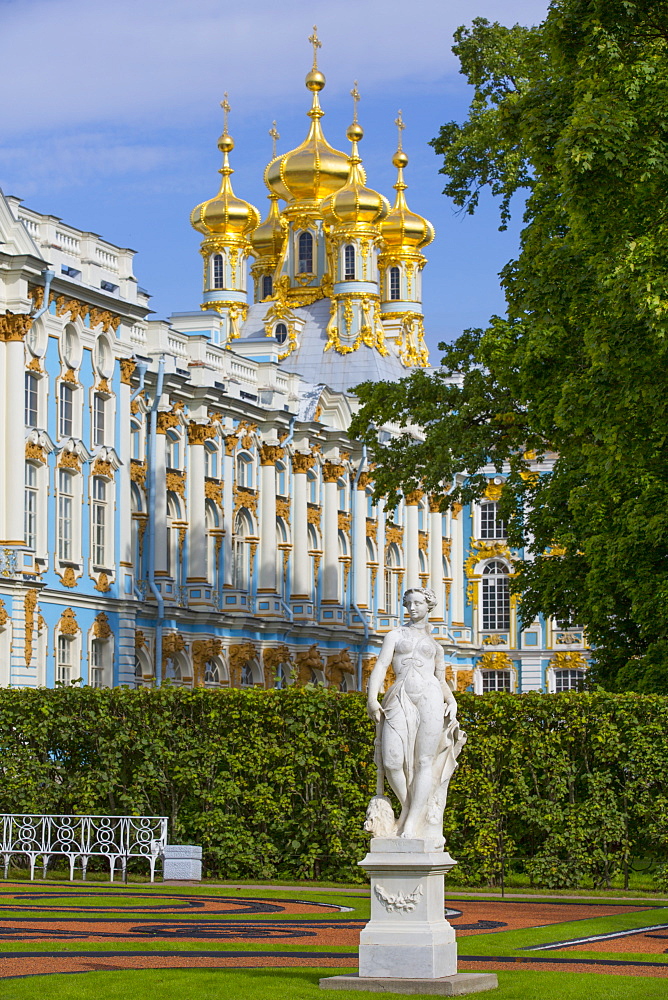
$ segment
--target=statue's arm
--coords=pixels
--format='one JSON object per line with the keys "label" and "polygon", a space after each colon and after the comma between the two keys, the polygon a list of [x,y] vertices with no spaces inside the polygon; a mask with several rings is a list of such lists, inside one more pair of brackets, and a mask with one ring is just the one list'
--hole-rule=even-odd
{"label": "statue's arm", "polygon": [[367,710],[370,717],[376,722],[380,722],[381,708],[378,698],[379,693],[389,667],[393,660],[396,639],[392,631],[385,637],[382,647],[370,676],[367,694]]}

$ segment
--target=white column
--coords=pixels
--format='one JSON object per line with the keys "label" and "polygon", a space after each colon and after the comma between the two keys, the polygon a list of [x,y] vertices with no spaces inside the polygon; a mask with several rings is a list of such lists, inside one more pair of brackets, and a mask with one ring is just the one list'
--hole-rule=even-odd
{"label": "white column", "polygon": [[156,572],[164,576],[167,574],[167,534],[166,509],[166,429],[160,430],[160,414],[158,414],[158,431],[156,435],[155,474],[155,493],[153,510],[148,512],[150,517],[154,518],[155,532],[155,564]]}
{"label": "white column", "polygon": [[355,586],[354,601],[359,606],[367,607],[367,574],[366,521],[366,492],[361,480],[360,486],[354,492],[354,507],[352,513],[355,526],[354,530],[355,546],[353,554],[354,564],[354,576]]}
{"label": "white column", "polygon": [[204,447],[204,425],[191,422],[188,427],[189,461],[188,491],[189,501],[189,561],[187,579],[194,581],[205,581],[207,576],[206,557],[205,480]]}
{"label": "white column", "polygon": [[275,461],[282,456],[282,449],[272,445],[263,445],[260,450],[261,460],[260,511],[259,573],[258,592],[276,593],[276,561],[277,541],[276,518],[276,474]]}
{"label": "white column", "polygon": [[327,603],[338,603],[339,599],[338,587],[339,577],[339,571],[338,558],[339,554],[338,533],[338,478],[343,472],[343,466],[332,463],[327,461],[323,466],[324,490],[323,532],[324,540],[324,556],[322,602]]}
{"label": "white column", "polygon": [[307,473],[313,462],[313,456],[296,453],[292,461],[294,477],[292,523],[293,559],[292,591],[291,598],[306,599],[310,592],[310,571],[308,549],[307,493]]}
{"label": "white column", "polygon": [[[10,424],[9,415],[7,411],[6,366],[7,346],[0,337],[0,391],[2,395],[0,402],[0,413],[3,419],[5,428],[9,428]],[[1,454],[0,459],[0,539],[7,538],[5,528],[6,490],[6,481],[7,471],[5,461],[5,456]]]}
{"label": "white column", "polygon": [[451,621],[460,625],[464,625],[464,609],[465,593],[463,539],[463,523],[462,510],[455,507],[451,517],[451,571],[452,575],[451,616]]}
{"label": "white column", "polygon": [[381,608],[385,611],[384,602],[384,584],[385,562],[385,529],[386,519],[385,502],[381,499],[377,505],[377,543],[378,567],[375,591],[377,599],[376,604],[376,609]]}
{"label": "white column", "polygon": [[233,554],[232,550],[233,516],[234,452],[238,441],[232,434],[224,438],[223,479],[223,488],[224,534],[222,546],[223,564],[223,586],[230,589],[233,585]]}
{"label": "white column", "polygon": [[5,386],[4,397],[5,419],[5,445],[4,449],[5,479],[4,489],[5,511],[3,542],[9,546],[22,544],[24,539],[24,509],[25,451],[24,390],[25,368],[23,334],[16,323],[6,336],[5,351]]}
{"label": "white column", "polygon": [[434,510],[430,500],[430,508],[429,553],[430,585],[436,596],[437,604],[431,616],[433,621],[443,620],[445,612],[443,572],[442,515],[438,509]]}
{"label": "white column", "polygon": [[408,495],[405,501],[405,524],[404,545],[406,576],[404,583],[404,590],[421,586],[419,572],[419,542],[418,519],[418,503],[421,496],[421,492],[417,491]]}

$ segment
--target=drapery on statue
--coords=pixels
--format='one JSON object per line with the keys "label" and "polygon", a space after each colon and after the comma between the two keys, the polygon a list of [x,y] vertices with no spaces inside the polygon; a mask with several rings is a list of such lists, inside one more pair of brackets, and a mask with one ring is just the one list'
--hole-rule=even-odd
{"label": "drapery on statue", "polygon": [[[444,849],[443,817],[449,782],[457,766],[457,758],[466,741],[466,734],[460,730],[456,715],[456,701],[446,681],[443,648],[432,638],[427,616],[436,604],[435,592],[425,588],[413,588],[404,593],[403,602],[410,624],[392,630],[386,636],[368,684],[367,707],[369,716],[376,724],[377,790],[368,807],[365,828],[375,836],[429,839],[436,842],[436,849]],[[402,806],[398,821],[394,815],[390,801],[384,794],[385,776]],[[386,693],[381,707],[378,696],[390,664],[394,669],[396,680]]]}

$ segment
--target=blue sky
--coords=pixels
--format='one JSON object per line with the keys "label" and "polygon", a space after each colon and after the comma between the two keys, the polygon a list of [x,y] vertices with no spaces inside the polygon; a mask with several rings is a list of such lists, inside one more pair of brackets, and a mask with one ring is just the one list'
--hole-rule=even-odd
{"label": "blue sky", "polygon": [[307,134],[309,97],[303,82],[312,57],[307,38],[315,21],[323,44],[318,60],[328,82],[322,96],[324,132],[332,145],[344,150],[353,105],[349,93],[355,79],[362,97],[358,113],[366,134],[361,149],[370,184],[393,200],[396,113],[403,110],[409,205],[429,218],[438,232],[423,276],[427,337],[431,348],[504,309],[497,272],[516,253],[521,207],[509,231],[499,234],[496,207],[486,198],[475,217],[456,215],[442,192],[441,164],[428,143],[445,121],[465,118],[470,94],[450,50],[454,28],[480,15],[507,24],[541,22],[547,9],[547,0],[336,0],[291,0],[281,5],[265,0],[231,5],[223,0],[115,0],[111,5],[83,0],[0,0],[0,51],[3,68],[3,126],[0,141],[0,187],[33,208],[138,252],[134,268],[141,285],[149,290],[157,317],[199,307],[201,284],[199,237],[188,225],[191,208],[217,191],[220,155],[215,145],[223,124],[219,100],[229,91],[235,192],[265,212],[267,204],[262,175],[272,151],[268,131],[276,118],[280,134],[279,153],[295,147]]}

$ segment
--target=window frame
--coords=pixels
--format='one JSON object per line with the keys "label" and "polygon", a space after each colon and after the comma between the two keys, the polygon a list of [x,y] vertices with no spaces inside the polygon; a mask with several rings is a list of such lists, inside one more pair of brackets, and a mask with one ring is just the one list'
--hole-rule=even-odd
{"label": "window frame", "polygon": [[356,280],[356,259],[355,248],[353,244],[346,244],[343,249],[343,276],[345,281]]}
{"label": "window frame", "polygon": [[400,301],[401,297],[401,275],[400,268],[395,265],[390,267],[388,273],[388,295],[389,301]]}
{"label": "window frame", "polygon": [[67,382],[61,381],[58,388],[58,430],[60,439],[75,437],[74,412],[75,390],[73,386]]}
{"label": "window frame", "polygon": [[24,382],[24,420],[25,426],[33,428],[39,426],[40,408],[40,380],[34,372],[26,371]]}
{"label": "window frame", "polygon": [[297,274],[313,274],[314,248],[314,241],[313,234],[308,230],[304,230],[298,234],[297,243],[298,252],[297,257]]}
{"label": "window frame", "polygon": [[482,630],[509,631],[511,622],[510,605],[509,567],[499,560],[493,560],[485,566],[482,576],[481,612]]}

